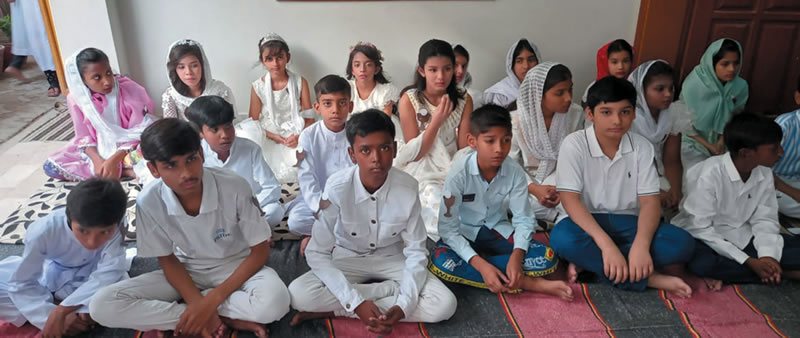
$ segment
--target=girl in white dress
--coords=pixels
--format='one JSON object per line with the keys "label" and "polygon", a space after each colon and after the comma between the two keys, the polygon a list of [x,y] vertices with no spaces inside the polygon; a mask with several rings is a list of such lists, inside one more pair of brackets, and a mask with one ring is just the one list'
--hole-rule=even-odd
{"label": "girl in white dress", "polygon": [[543,61],[542,57],[537,46],[526,39],[520,39],[511,46],[507,54],[506,63],[506,70],[507,76],[484,91],[484,103],[492,103],[506,108],[510,110],[516,110],[516,102],[521,82],[525,77],[528,71]]}
{"label": "girl in white dress", "polygon": [[479,108],[483,105],[482,96],[483,96],[482,92],[471,87],[473,80],[468,70],[470,59],[469,53],[463,45],[457,44],[453,48],[456,58],[455,74],[457,85],[467,91],[468,94],[472,97],[473,103],[473,110]]}
{"label": "girl in white dress", "polygon": [[186,120],[185,113],[188,107],[197,97],[213,95],[219,96],[235,106],[233,94],[230,88],[221,81],[213,79],[209,62],[200,43],[194,40],[183,39],[175,42],[170,46],[167,58],[167,70],[170,83],[170,87],[166,89],[162,96],[162,109],[164,118],[181,118]]}
{"label": "girl in white dress", "polygon": [[287,69],[291,56],[287,43],[278,34],[270,33],[259,41],[259,49],[260,61],[267,70],[266,74],[253,82],[252,86],[249,113],[249,118],[237,125],[237,135],[254,141],[261,146],[265,160],[272,169],[281,183],[297,182],[295,165],[297,161],[296,149],[300,132],[314,122],[314,113],[312,109],[308,83],[305,78]]}
{"label": "girl in white dress", "polygon": [[419,51],[417,72],[415,74],[415,83],[401,96],[398,107],[405,144],[399,147],[395,162],[395,166],[409,173],[418,180],[422,207],[422,216],[430,237],[438,240],[438,210],[441,199],[441,192],[447,172],[454,157],[459,149],[466,147],[469,128],[469,118],[472,111],[472,98],[457,86],[454,75],[455,55],[450,44],[444,41],[433,39],[423,44]]}

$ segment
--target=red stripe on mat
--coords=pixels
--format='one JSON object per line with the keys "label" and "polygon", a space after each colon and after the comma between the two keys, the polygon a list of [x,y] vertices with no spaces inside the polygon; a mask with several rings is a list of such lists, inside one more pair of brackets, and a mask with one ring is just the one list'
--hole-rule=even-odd
{"label": "red stripe on mat", "polygon": [[677,312],[690,334],[702,336],[710,336],[731,337],[735,336],[748,337],[755,337],[762,336],[766,333],[773,334],[785,337],[777,328],[769,317],[759,311],[742,295],[737,294],[738,286],[724,286],[722,290],[717,292],[709,291],[702,279],[692,276],[683,277],[693,290],[692,297],[688,299],[682,299],[661,291],[659,294],[668,308]]}
{"label": "red stripe on mat", "polygon": [[[366,330],[365,326],[359,319],[344,318],[338,317],[331,320],[332,324],[331,335],[341,337],[376,337],[378,336]],[[381,337],[425,337],[424,332],[419,324],[420,323],[403,322],[399,322],[393,329],[392,333],[389,335],[381,335]]]}
{"label": "red stripe on mat", "polygon": [[744,295],[738,285],[733,285],[732,287],[739,298],[755,313],[763,317],[766,323],[772,331],[780,337],[787,337],[774,323],[770,316],[763,313],[755,307],[755,305],[750,302]]}
{"label": "red stripe on mat", "polygon": [[8,337],[23,338],[34,337],[39,336],[40,330],[34,326],[29,323],[25,323],[22,327],[17,327],[13,324],[2,321],[0,321],[0,337]]}

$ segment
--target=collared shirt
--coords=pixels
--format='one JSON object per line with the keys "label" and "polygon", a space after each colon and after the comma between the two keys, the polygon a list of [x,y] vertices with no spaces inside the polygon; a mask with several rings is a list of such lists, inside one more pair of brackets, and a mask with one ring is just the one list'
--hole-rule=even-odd
{"label": "collared shirt", "polygon": [[329,178],[322,199],[328,202],[321,205],[317,222],[313,226],[312,237],[305,254],[308,264],[313,272],[326,286],[349,313],[365,300],[347,279],[343,272],[332,263],[335,258],[382,255],[389,256],[401,253],[406,256],[404,274],[400,283],[400,291],[395,304],[400,307],[407,316],[416,308],[420,292],[427,278],[427,252],[425,244],[427,238],[418,195],[418,182],[410,175],[396,168],[391,169],[386,180],[378,190],[371,194],[364,188],[360,178],[358,165],[338,171]]}
{"label": "collared shirt", "polygon": [[759,166],[753,169],[747,181],[743,181],[728,152],[722,155],[712,157],[692,167],[687,173],[687,191],[681,205],[679,214],[672,219],[672,223],[683,228],[696,238],[702,240],[719,254],[742,264],[749,256],[743,251],[752,238],[759,257],[772,257],[780,262],[783,245],[778,218],[778,207],[772,172],[768,167]]}
{"label": "collared shirt", "polygon": [[[523,168],[507,156],[492,181],[488,183],[480,172],[477,161],[477,152],[473,152],[453,163],[448,174],[443,191],[443,200],[439,209],[438,228],[441,239],[466,261],[477,254],[468,241],[474,241],[482,227],[495,230],[507,239],[513,234],[514,247],[527,251],[535,221],[528,198],[527,176]],[[507,197],[509,201],[509,209],[513,215],[511,223],[503,203]]]}
{"label": "collared shirt", "polygon": [[[623,136],[613,159],[609,159],[604,153],[597,139],[593,125],[583,130],[572,133],[565,138],[559,151],[559,160],[556,172],[557,190],[577,193],[581,195],[581,201],[590,213],[606,213],[639,215],[639,196],[655,195],[660,193],[659,177],[656,170],[653,145],[645,138],[637,134],[629,132]],[[558,221],[569,216],[562,215]]]}
{"label": "collared shirt", "polygon": [[136,215],[138,256],[143,257],[160,257],[174,254],[188,269],[198,269],[211,268],[245,259],[250,253],[250,248],[269,239],[271,235],[270,227],[262,217],[260,208],[252,193],[248,183],[240,176],[226,169],[216,168],[204,168],[202,179],[202,200],[198,215],[192,216],[188,215],[175,194],[160,178],[145,187],[138,197]]}
{"label": "collared shirt", "polygon": [[127,265],[123,240],[124,234],[118,230],[110,240],[98,249],[89,250],[78,241],[71,229],[66,216],[65,209],[59,209],[31,224],[26,235],[24,252],[21,258],[14,257],[20,261],[15,270],[9,275],[0,277],[8,283],[8,295],[14,305],[24,317],[39,329],[43,328],[52,310],[56,307],[52,299],[54,292],[56,297],[63,298],[61,306],[88,306],[92,296],[101,288],[127,278]]}
{"label": "collared shirt", "polygon": [[298,179],[300,187],[300,195],[311,210],[316,212],[319,208],[319,202],[323,190],[329,177],[342,169],[354,166],[347,150],[349,144],[344,130],[337,132],[330,131],[321,119],[304,130],[300,135],[298,143],[304,154],[303,159],[299,161],[298,174]]}
{"label": "collared shirt", "polygon": [[800,179],[800,108],[798,110],[780,115],[775,121],[780,125],[783,131],[783,138],[781,144],[784,150],[784,154],[772,169],[774,173],[783,178],[792,179]]}
{"label": "collared shirt", "polygon": [[244,178],[249,184],[261,207],[271,204],[279,203],[281,187],[273,172],[264,159],[261,148],[254,142],[244,138],[236,137],[231,147],[229,156],[224,162],[219,159],[218,155],[209,145],[204,139],[201,143],[204,154],[204,166],[212,168],[225,168],[230,170]]}

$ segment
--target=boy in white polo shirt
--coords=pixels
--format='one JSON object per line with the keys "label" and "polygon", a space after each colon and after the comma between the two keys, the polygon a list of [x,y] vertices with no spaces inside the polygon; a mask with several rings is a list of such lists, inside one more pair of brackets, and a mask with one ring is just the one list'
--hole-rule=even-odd
{"label": "boy in white polo shirt", "polygon": [[722,283],[763,283],[778,284],[782,278],[800,279],[800,238],[780,233],[777,201],[771,168],[783,154],[781,143],[783,134],[779,125],[770,119],[752,114],[738,114],[726,126],[723,133],[727,153],[709,158],[691,168],[687,174],[687,193],[681,205],[681,211],[672,221],[685,229],[697,239],[695,254],[688,266],[689,270],[704,279],[710,290],[721,291]]}
{"label": "boy in white polo shirt", "polygon": [[198,133],[188,122],[178,119],[163,119],[152,124],[142,134],[141,149],[150,171],[157,180],[146,186],[137,198],[137,247],[139,257],[157,257],[161,269],[110,286],[96,294],[90,306],[91,316],[101,325],[139,330],[174,330],[176,335],[220,336],[229,325],[235,329],[253,331],[258,337],[267,337],[264,324],[278,320],[289,311],[289,296],[285,285],[274,270],[265,266],[270,254],[269,240],[271,233],[247,181],[227,169],[203,168],[203,156]]}
{"label": "boy in white polo shirt", "polygon": [[311,318],[342,316],[359,318],[370,332],[387,335],[398,321],[421,322],[438,322],[450,318],[456,310],[456,297],[443,283],[426,270],[427,258],[425,226],[421,217],[417,181],[405,172],[391,167],[396,152],[394,124],[386,114],[376,109],[369,110],[353,115],[345,127],[350,146],[349,155],[357,165],[335,173],[328,180],[320,202],[320,210],[305,255],[311,270],[292,282],[289,287],[292,298],[292,306],[300,312],[292,319],[292,326]]}
{"label": "boy in white polo shirt", "polygon": [[[592,126],[567,136],[561,145],[557,173],[557,188],[567,215],[561,218],[551,233],[550,244],[557,254],[579,267],[593,272],[622,289],[642,291],[648,286],[674,293],[680,297],[691,297],[692,289],[680,278],[659,273],[655,270],[668,265],[686,263],[692,256],[694,241],[687,232],[671,224],[660,224],[659,180],[654,162],[654,152],[652,144],[640,135],[628,131],[635,117],[636,90],[628,81],[608,76],[596,82],[589,91],[587,98],[587,119],[593,122]],[[576,274],[570,270],[570,279],[574,280]]]}
{"label": "boy in white polo shirt", "polygon": [[213,95],[196,98],[186,111],[186,117],[198,131],[202,139],[201,144],[204,156],[204,166],[211,168],[226,168],[241,176],[248,182],[256,197],[269,225],[276,226],[281,222],[285,213],[283,206],[280,202],[280,196],[281,186],[262,155],[262,151],[258,144],[248,139],[236,136],[233,124],[234,116],[234,110],[231,104],[221,97]]}

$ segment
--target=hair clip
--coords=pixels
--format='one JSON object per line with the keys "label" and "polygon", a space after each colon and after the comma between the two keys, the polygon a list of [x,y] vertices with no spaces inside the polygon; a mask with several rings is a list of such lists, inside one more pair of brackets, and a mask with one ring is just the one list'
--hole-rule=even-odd
{"label": "hair clip", "polygon": [[263,37],[259,40],[259,47],[263,46],[263,44],[264,44],[271,41],[280,41],[284,43],[285,44],[286,43],[284,39],[279,35],[278,34],[273,32],[269,32],[268,34]]}

